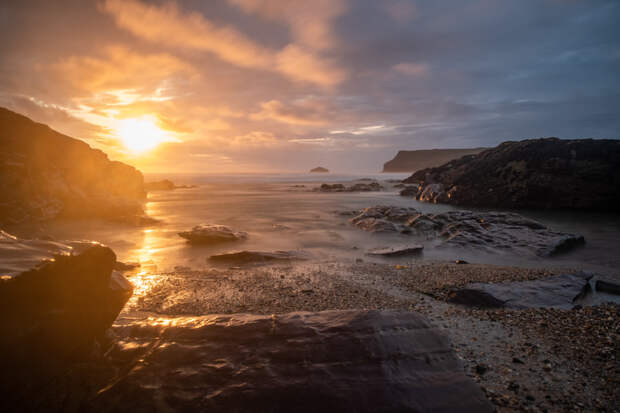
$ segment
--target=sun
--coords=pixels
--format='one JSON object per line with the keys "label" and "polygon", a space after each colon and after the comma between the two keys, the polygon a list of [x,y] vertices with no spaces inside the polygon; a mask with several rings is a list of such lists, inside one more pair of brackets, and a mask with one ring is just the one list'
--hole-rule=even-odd
{"label": "sun", "polygon": [[135,153],[142,153],[153,149],[161,143],[173,140],[169,134],[157,126],[155,117],[149,116],[143,116],[145,117],[124,119],[119,121],[116,128],[116,134],[126,148]]}

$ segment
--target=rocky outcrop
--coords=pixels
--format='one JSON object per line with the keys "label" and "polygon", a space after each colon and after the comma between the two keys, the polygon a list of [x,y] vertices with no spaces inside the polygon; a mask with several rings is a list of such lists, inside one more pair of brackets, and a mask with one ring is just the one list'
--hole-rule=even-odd
{"label": "rocky outcrop", "polygon": [[570,309],[576,305],[596,305],[608,302],[620,302],[619,291],[610,294],[603,286],[601,290],[600,285],[614,284],[606,280],[601,280],[591,274],[564,274],[537,280],[508,282],[504,283],[474,283],[448,293],[448,301],[474,307],[502,307],[522,309],[527,308],[553,308]]}
{"label": "rocky outcrop", "polygon": [[179,236],[186,239],[189,243],[200,244],[209,244],[225,242],[242,240],[247,238],[247,233],[239,231],[235,231],[223,225],[205,224],[194,226],[191,230],[178,233]]}
{"label": "rocky outcrop", "polygon": [[132,286],[123,276],[112,271],[116,260],[114,252],[107,247],[94,243],[79,243],[71,245],[39,240],[20,240],[2,231],[0,235],[0,254],[3,258],[3,276],[0,282],[0,352],[5,360],[17,363],[27,360],[30,364],[42,357],[47,364],[59,359],[73,359],[88,356],[96,342],[102,342],[104,335],[132,294]]}
{"label": "rocky outcrop", "polygon": [[286,262],[296,260],[307,260],[309,256],[299,251],[275,251],[271,252],[259,251],[240,251],[209,256],[209,260],[216,263],[237,264],[262,263],[268,263],[282,261]]}
{"label": "rocky outcrop", "polygon": [[495,148],[486,150],[477,155],[467,156],[438,167],[420,170],[403,182],[408,183],[419,183],[420,187],[415,196],[419,201],[469,206],[515,208],[551,208],[619,211],[620,194],[620,141],[584,139],[578,140],[562,140],[555,138],[525,140],[517,142],[505,142]]}
{"label": "rocky outcrop", "polygon": [[4,108],[0,108],[0,223],[8,224],[50,219],[60,216],[117,218],[142,214],[142,203],[145,198],[142,174],[134,168],[123,163],[109,160],[106,154],[91,147],[83,141],[71,138]]}
{"label": "rocky outcrop", "polygon": [[339,183],[333,184],[328,184],[324,183],[319,187],[314,189],[314,191],[327,192],[369,192],[380,191],[384,188],[380,184],[376,182],[364,183],[359,182],[349,186],[344,185]]}
{"label": "rocky outcrop", "polygon": [[149,192],[154,191],[167,191],[177,189],[193,188],[196,186],[188,185],[177,185],[172,181],[167,179],[163,179],[163,180],[148,182],[144,184],[144,189]]}
{"label": "rocky outcrop", "polygon": [[404,256],[417,255],[421,254],[423,250],[423,245],[415,244],[410,245],[405,245],[388,247],[378,248],[372,249],[367,252],[367,255],[375,256],[392,257]]}
{"label": "rocky outcrop", "polygon": [[463,156],[477,154],[487,148],[469,148],[467,149],[441,149],[423,150],[399,151],[393,159],[385,163],[382,171],[388,173],[407,172],[414,172],[426,168],[438,166],[455,159],[457,159]]}
{"label": "rocky outcrop", "polygon": [[553,231],[539,222],[527,218],[515,213],[501,212],[476,212],[461,210],[435,214],[423,214],[412,208],[405,208],[385,206],[375,206],[364,209],[349,221],[359,228],[371,232],[399,232],[442,242],[438,247],[454,247],[494,253],[501,252],[540,256],[550,256],[569,251],[585,243],[584,236]]}
{"label": "rocky outcrop", "polygon": [[322,167],[317,167],[310,170],[310,173],[327,173],[330,171],[326,168]]}
{"label": "rocky outcrop", "polygon": [[484,413],[494,411],[478,385],[466,375],[446,336],[415,312],[366,311],[351,311],[301,312],[277,315],[216,315],[169,319],[164,323],[134,323],[114,328],[119,336],[132,338],[138,345],[126,346],[130,356],[119,354],[120,359],[140,359],[139,368],[128,369],[119,383],[107,388],[91,401],[88,411],[110,411],[119,406],[128,411],[144,411],[159,410],[164,400],[166,409],[173,411],[258,412],[477,412]]}

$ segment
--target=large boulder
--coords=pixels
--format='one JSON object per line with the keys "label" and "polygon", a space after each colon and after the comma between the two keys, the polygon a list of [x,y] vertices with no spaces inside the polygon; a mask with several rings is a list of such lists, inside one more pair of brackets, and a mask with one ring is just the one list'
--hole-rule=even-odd
{"label": "large boulder", "polygon": [[223,225],[209,224],[201,224],[192,228],[191,230],[178,233],[179,236],[186,239],[189,243],[198,244],[209,244],[242,240],[247,238],[247,233],[239,231],[235,231]]}
{"label": "large boulder", "polygon": [[118,358],[140,360],[138,368],[127,369],[121,380],[106,388],[91,403],[89,411],[109,411],[120,406],[125,410],[145,411],[158,410],[163,406],[170,411],[283,412],[349,411],[354,412],[490,412],[494,410],[485,398],[480,388],[466,375],[446,336],[414,312],[367,311],[351,311],[302,312],[279,315],[216,315],[171,319],[114,326],[118,336],[129,337],[125,347],[132,355],[112,354]]}
{"label": "large boulder", "polygon": [[16,113],[0,107],[0,224],[8,225],[17,223],[51,219],[59,216],[116,218],[143,215],[142,205],[146,195],[143,186],[143,176],[138,170],[120,162],[109,160],[106,154],[91,147],[83,141],[66,136]]}
{"label": "large boulder", "polygon": [[80,243],[73,246],[48,241],[22,240],[3,232],[0,235],[0,257],[8,259],[8,263],[2,263],[3,276],[0,280],[0,353],[14,362],[43,358],[47,360],[76,358],[88,355],[95,343],[100,342],[132,293],[132,286],[123,276],[112,271],[116,261],[115,253],[109,248],[96,243]]}
{"label": "large boulder", "polygon": [[419,201],[469,206],[516,208],[550,208],[604,210],[617,211],[620,198],[620,141],[584,139],[576,140],[562,140],[554,138],[524,140],[516,142],[505,142],[494,148],[486,150],[476,155],[469,155],[437,167],[419,170],[402,182],[421,184],[416,196]]}

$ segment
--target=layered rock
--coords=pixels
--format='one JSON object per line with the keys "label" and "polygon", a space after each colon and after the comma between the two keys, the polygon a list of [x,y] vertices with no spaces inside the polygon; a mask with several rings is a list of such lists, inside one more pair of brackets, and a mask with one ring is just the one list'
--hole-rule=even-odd
{"label": "layered rock", "polygon": [[225,242],[242,240],[247,238],[247,233],[239,231],[235,231],[223,225],[207,224],[201,224],[192,228],[191,230],[178,233],[179,236],[186,239],[189,243],[200,244],[208,244]]}
{"label": "layered rock", "polygon": [[[125,410],[157,410],[164,399],[166,409],[177,411],[278,412],[354,411],[359,412],[489,412],[493,409],[478,386],[466,375],[446,336],[414,312],[354,311],[301,312],[278,315],[217,315],[172,319],[141,325],[134,323],[114,328],[120,336],[133,338],[135,344],[127,347],[132,359],[140,359],[139,368],[128,369],[121,382],[105,389],[91,402],[90,411],[108,411],[119,405]],[[121,359],[129,358],[119,353]]]}
{"label": "layered rock", "polygon": [[550,256],[569,251],[585,243],[584,236],[553,231],[541,223],[515,213],[501,212],[476,212],[461,210],[435,214],[423,214],[412,208],[405,208],[385,206],[375,206],[364,209],[349,221],[359,228],[371,232],[398,232],[415,235],[429,239],[442,241],[439,247],[455,247],[488,252],[508,252],[540,256]]}
{"label": "layered rock", "polygon": [[102,340],[106,331],[112,324],[132,293],[131,284],[121,275],[112,271],[116,261],[115,253],[107,247],[94,243],[80,243],[72,246],[55,242],[35,240],[21,240],[2,232],[0,239],[0,254],[13,260],[7,264],[3,258],[3,275],[0,281],[0,353],[15,362],[40,358],[48,360],[71,359],[88,355],[96,342]]}
{"label": "layered rock", "polygon": [[308,255],[298,251],[275,251],[271,252],[265,251],[238,251],[221,254],[213,255],[209,257],[210,261],[218,263],[235,264],[264,263],[283,261],[304,260],[308,259]]}
{"label": "layered rock", "polygon": [[389,173],[406,172],[414,172],[421,169],[438,166],[450,161],[450,160],[457,159],[463,156],[477,154],[487,148],[469,148],[467,149],[442,149],[399,151],[393,159],[385,163],[383,167],[383,172]]}
{"label": "layered rock", "polygon": [[584,139],[578,140],[562,140],[554,138],[524,140],[517,142],[505,142],[496,147],[480,153],[449,162],[439,167],[419,170],[403,182],[408,183],[417,183],[421,186],[414,196],[420,201],[468,206],[518,208],[551,208],[600,210],[617,211],[620,198],[620,141]]}
{"label": "layered rock", "polygon": [[68,137],[16,113],[0,107],[0,223],[6,224],[51,219],[58,216],[114,218],[141,215],[145,194],[142,174],[134,168],[123,163],[109,160],[106,154],[91,147],[83,141]]}
{"label": "layered rock", "polygon": [[315,188],[314,191],[327,192],[369,192],[380,191],[384,188],[380,184],[376,182],[372,182],[368,183],[359,182],[349,186],[344,185],[339,183],[333,184],[329,184],[323,183],[319,188]]}

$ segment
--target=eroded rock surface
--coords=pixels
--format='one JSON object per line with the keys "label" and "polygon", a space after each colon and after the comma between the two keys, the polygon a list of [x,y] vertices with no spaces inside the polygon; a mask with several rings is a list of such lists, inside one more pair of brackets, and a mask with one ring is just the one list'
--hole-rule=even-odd
{"label": "eroded rock surface", "polygon": [[152,410],[165,401],[165,408],[178,411],[283,412],[352,411],[361,412],[492,412],[492,408],[477,385],[466,376],[446,337],[419,315],[411,312],[353,311],[306,312],[269,316],[235,314],[173,319],[155,320],[142,324],[132,323],[114,328],[120,336],[133,338],[124,351],[133,352],[132,357],[140,360],[137,368],[133,368],[117,383],[108,388],[92,401],[91,409],[105,411],[117,405],[126,410]]}
{"label": "eroded rock surface", "polygon": [[233,252],[209,256],[209,260],[217,263],[236,264],[263,263],[282,261],[304,260],[308,259],[308,255],[300,251],[275,251],[271,252],[261,251],[236,251],[238,252]]}
{"label": "eroded rock surface", "polygon": [[13,262],[3,262],[3,277],[0,281],[0,353],[14,362],[42,357],[50,360],[83,356],[88,353],[97,340],[101,339],[132,294],[132,286],[123,276],[112,271],[116,261],[115,253],[109,248],[95,243],[81,243],[79,249],[52,241],[21,240],[2,232],[0,251],[2,257],[13,257]]}
{"label": "eroded rock surface", "polygon": [[443,247],[455,247],[492,252],[508,251],[518,253],[541,256],[550,256],[569,251],[585,243],[584,236],[553,231],[537,221],[509,212],[476,212],[461,210],[435,214],[423,214],[413,208],[407,208],[384,206],[375,206],[364,209],[356,216],[350,219],[351,223],[361,229],[372,232],[398,232],[416,235],[431,240],[440,240]]}
{"label": "eroded rock surface", "polygon": [[437,167],[419,170],[402,182],[421,184],[415,196],[422,202],[444,203],[466,206],[517,208],[542,208],[587,209],[617,211],[620,200],[620,193],[617,189],[620,185],[620,141],[584,139],[576,140],[562,140],[555,138],[525,140],[517,142],[505,142],[494,148],[486,150],[476,155],[469,155]]}
{"label": "eroded rock surface", "polygon": [[181,232],[177,234],[188,241],[188,242],[196,244],[205,244],[225,242],[242,240],[247,238],[247,233],[239,231],[235,231],[223,225],[205,224],[194,226],[190,231]]}

